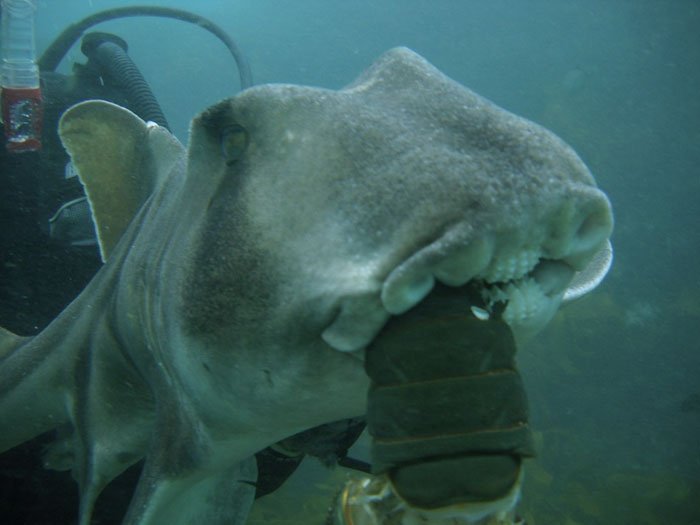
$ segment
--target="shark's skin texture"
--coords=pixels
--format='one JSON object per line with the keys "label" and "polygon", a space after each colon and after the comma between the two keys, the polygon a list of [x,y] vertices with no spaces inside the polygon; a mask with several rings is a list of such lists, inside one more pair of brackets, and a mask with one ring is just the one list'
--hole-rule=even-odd
{"label": "shark's skin texture", "polygon": [[244,523],[253,496],[254,452],[304,429],[365,413],[368,382],[361,352],[391,315],[401,314],[422,299],[437,279],[449,285],[516,281],[510,285],[546,289],[538,297],[544,308],[513,311],[512,326],[539,329],[556,310],[574,274],[602,276],[586,264],[607,248],[613,222],[609,203],[576,153],[550,132],[497,107],[448,78],[410,50],[399,48],[386,53],[351,85],[338,91],[288,85],[257,86],[210,108],[193,120],[188,152],[165,131],[112,104],[94,101],[74,106],[62,119],[59,132],[86,188],[97,226],[105,265],[80,296],[43,332],[31,339],[0,332],[0,452],[58,427],[64,437],[48,457],[59,464],[63,450],[81,487],[80,525],[88,525],[94,502],[101,489],[127,467],[145,456],[145,467],[124,524]]}

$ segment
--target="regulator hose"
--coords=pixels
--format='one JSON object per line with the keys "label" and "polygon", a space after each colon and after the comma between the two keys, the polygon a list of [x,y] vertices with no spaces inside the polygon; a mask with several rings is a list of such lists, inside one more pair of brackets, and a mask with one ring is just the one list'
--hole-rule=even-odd
{"label": "regulator hose", "polygon": [[44,52],[38,61],[40,71],[54,71],[69,50],[83,34],[86,30],[95,25],[103,22],[119,18],[138,16],[149,16],[171,18],[195,24],[213,34],[222,41],[234,58],[238,68],[241,89],[249,88],[253,84],[251,72],[247,60],[234,41],[217,25],[205,18],[190,12],[174,8],[151,6],[131,6],[106,10],[87,17],[67,27],[52,43]]}
{"label": "regulator hose", "polygon": [[114,85],[122,91],[128,99],[130,109],[145,121],[152,121],[165,128],[170,129],[164,113],[143,76],[126,52],[127,48],[126,44],[122,39],[107,33],[89,33],[83,39],[81,51],[98,66],[100,73],[109,77]]}
{"label": "regulator hose", "polygon": [[525,391],[514,361],[516,346],[509,326],[497,316],[482,320],[473,315],[465,298],[465,290],[438,285],[427,298],[406,313],[391,319],[366,351],[365,367],[371,381],[368,397],[367,425],[372,438],[372,473],[388,475],[397,493],[410,505],[425,509],[434,509],[459,504],[497,500],[509,494],[519,481],[522,458],[534,455]]}

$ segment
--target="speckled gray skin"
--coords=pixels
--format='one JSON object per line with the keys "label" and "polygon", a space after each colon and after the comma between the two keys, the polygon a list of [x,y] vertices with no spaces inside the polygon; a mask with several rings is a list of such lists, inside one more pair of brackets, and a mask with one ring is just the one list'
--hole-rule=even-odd
{"label": "speckled gray skin", "polygon": [[[106,265],[78,299],[34,340],[0,332],[0,451],[52,428],[68,425],[74,432],[54,449],[53,460],[60,464],[60,450],[71,461],[82,491],[81,525],[88,525],[94,500],[104,486],[129,465],[146,456],[145,471],[125,521],[129,524],[243,523],[253,494],[248,482],[256,477],[252,453],[289,435],[328,421],[364,414],[367,383],[361,353],[390,315],[401,313],[422,299],[437,279],[453,286],[471,280],[527,280],[547,289],[546,301],[554,312],[574,271],[582,270],[607,241],[613,224],[609,203],[575,153],[553,134],[497,107],[453,81],[406,48],[387,52],[353,84],[339,91],[284,85],[256,86],[209,109],[193,121],[188,154],[169,134],[110,104],[93,102],[76,106],[64,116],[60,132],[90,196]],[[232,152],[228,139],[242,128],[246,133],[246,147]]]}

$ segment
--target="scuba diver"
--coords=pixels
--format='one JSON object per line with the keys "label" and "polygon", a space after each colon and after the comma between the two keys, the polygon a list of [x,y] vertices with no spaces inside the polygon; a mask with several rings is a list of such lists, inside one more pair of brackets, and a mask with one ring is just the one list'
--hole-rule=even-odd
{"label": "scuba diver", "polygon": [[[4,143],[0,150],[0,326],[27,336],[41,331],[76,297],[102,265],[87,198],[57,134],[58,121],[65,110],[79,102],[90,99],[104,99],[129,109],[142,118],[169,129],[167,119],[144,77],[129,56],[127,42],[115,34],[86,31],[94,25],[118,18],[140,16],[168,17],[195,24],[215,35],[228,49],[237,65],[242,90],[253,85],[249,64],[233,40],[219,26],[195,14],[173,8],[140,6],[112,9],[96,13],[67,27],[37,60],[34,51],[34,3],[29,0],[2,0],[0,14],[2,25],[2,130]],[[78,492],[68,473],[46,470],[38,459],[53,436],[42,436],[0,456],[0,515],[5,523],[70,523],[74,517]],[[347,450],[365,429],[363,419],[336,422],[304,432],[256,454],[259,476],[256,485],[256,498],[275,491],[296,469],[306,455],[314,455],[327,464],[341,463],[367,472],[368,464],[346,458]],[[119,523],[139,475],[141,463],[129,469],[103,492],[95,516],[102,523]],[[82,37],[80,49],[88,61],[74,64],[70,75],[55,72],[70,48]]]}
{"label": "scuba diver", "polygon": [[196,15],[175,9],[155,7],[129,7],[100,12],[70,26],[49,46],[38,60],[34,58],[33,29],[33,4],[27,0],[2,0],[3,37],[3,106],[5,147],[0,148],[1,183],[0,188],[0,216],[3,226],[0,236],[0,252],[2,256],[0,319],[6,328],[19,333],[36,333],[53,319],[85,286],[100,265],[89,207],[80,184],[57,135],[57,122],[64,111],[73,104],[88,99],[104,99],[128,108],[144,119],[168,128],[168,123],[155,97],[138,69],[128,56],[126,42],[117,36],[105,33],[90,33],[83,38],[81,48],[89,60],[84,64],[74,64],[71,76],[54,72],[64,56],[85,31],[96,24],[117,18],[133,16],[164,16],[193,23],[216,35],[232,54],[238,66],[241,88],[252,85],[249,66],[233,40],[218,26]]}

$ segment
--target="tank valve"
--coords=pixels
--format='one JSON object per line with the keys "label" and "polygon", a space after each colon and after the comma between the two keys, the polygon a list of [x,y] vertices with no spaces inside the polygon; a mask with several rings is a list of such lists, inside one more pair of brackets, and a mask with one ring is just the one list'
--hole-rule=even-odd
{"label": "tank valve", "polygon": [[41,149],[41,137],[43,112],[39,70],[36,61],[34,34],[34,21],[35,5],[32,0],[2,0],[0,5],[2,9],[2,27],[0,49],[2,61],[0,76],[2,114],[7,150],[14,152],[35,151]]}

